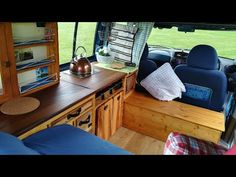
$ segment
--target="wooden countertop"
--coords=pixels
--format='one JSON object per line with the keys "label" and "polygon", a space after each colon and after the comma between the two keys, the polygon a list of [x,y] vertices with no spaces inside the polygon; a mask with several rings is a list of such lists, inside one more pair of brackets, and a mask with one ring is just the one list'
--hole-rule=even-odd
{"label": "wooden countertop", "polygon": [[26,132],[36,126],[48,120],[73,105],[94,93],[95,91],[91,89],[86,88],[67,82],[62,81],[58,84],[50,87],[33,94],[29,95],[40,100],[40,104],[39,108],[34,111],[30,113],[25,114],[16,116],[11,116],[0,113],[0,130],[6,132],[10,133],[17,136]]}
{"label": "wooden countertop", "polygon": [[82,79],[75,75],[70,72],[69,70],[61,72],[61,77],[60,79],[74,84],[95,90],[97,92],[105,88],[115,82],[125,77],[126,75],[127,74],[123,72],[119,72],[106,69],[97,67],[94,66],[94,72],[91,77],[83,78]]}
{"label": "wooden countertop", "polygon": [[160,101],[150,96],[150,95],[138,92],[133,92],[125,101],[125,103],[133,105],[152,111],[157,112],[181,119],[190,122],[215,129],[223,132],[225,130],[224,115],[223,113],[218,112],[207,109],[176,101],[170,101],[168,102],[164,101]]}

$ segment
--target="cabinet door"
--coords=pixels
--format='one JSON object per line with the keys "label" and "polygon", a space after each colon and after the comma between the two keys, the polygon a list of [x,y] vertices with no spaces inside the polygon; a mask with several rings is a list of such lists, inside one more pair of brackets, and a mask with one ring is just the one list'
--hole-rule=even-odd
{"label": "cabinet door", "polygon": [[116,95],[113,99],[113,115],[111,121],[111,135],[113,135],[120,126],[121,128],[122,123],[123,109],[123,92],[120,92],[120,93]]}
{"label": "cabinet door", "polygon": [[4,23],[0,23],[0,39],[1,37],[0,44],[0,104],[7,100],[11,95],[10,74],[9,66],[10,64],[8,60],[7,52],[6,41],[5,31],[5,27]]}
{"label": "cabinet door", "polygon": [[108,140],[111,135],[111,122],[112,112],[113,100],[109,100],[104,104],[100,106],[97,110],[97,132],[97,136],[103,139]]}

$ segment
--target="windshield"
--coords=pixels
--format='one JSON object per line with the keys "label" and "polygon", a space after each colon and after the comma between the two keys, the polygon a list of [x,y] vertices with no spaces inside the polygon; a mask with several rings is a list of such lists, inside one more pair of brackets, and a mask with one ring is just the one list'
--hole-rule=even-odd
{"label": "windshield", "polygon": [[195,32],[186,32],[188,33],[177,31],[179,30],[175,27],[174,27],[170,29],[163,29],[153,28],[148,40],[148,45],[151,46],[161,46],[170,48],[174,48],[188,50],[192,49],[195,46],[199,44],[205,44],[210,45],[215,48],[219,56],[222,57],[230,59],[236,59],[236,31],[224,31],[202,30],[195,30]]}

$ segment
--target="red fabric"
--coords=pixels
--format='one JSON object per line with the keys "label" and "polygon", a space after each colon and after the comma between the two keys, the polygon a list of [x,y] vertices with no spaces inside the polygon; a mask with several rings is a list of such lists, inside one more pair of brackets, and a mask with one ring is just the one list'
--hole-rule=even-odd
{"label": "red fabric", "polygon": [[165,144],[164,150],[164,154],[167,155],[220,155],[224,154],[227,150],[227,149],[219,145],[209,142],[201,140],[188,136],[175,132],[171,132],[173,133],[170,133]]}
{"label": "red fabric", "polygon": [[236,145],[233,146],[233,147],[224,153],[224,155],[236,155]]}

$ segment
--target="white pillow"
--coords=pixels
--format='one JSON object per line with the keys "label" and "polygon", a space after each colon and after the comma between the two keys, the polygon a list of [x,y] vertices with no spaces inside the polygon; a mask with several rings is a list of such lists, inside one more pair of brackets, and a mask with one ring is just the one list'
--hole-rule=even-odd
{"label": "white pillow", "polygon": [[161,67],[157,69],[140,82],[141,85],[154,97],[160,100],[165,101],[170,101],[178,97],[181,98],[182,94],[182,92],[186,92],[185,86],[184,85],[175,73],[170,64],[168,63],[166,63],[161,66]]}

